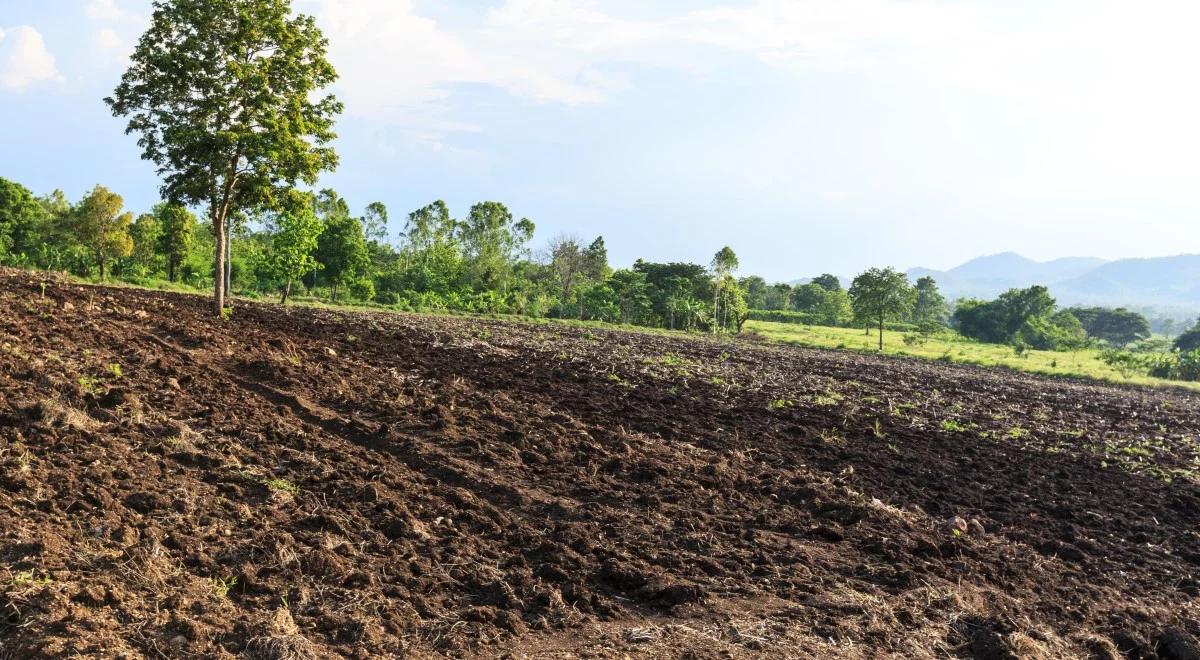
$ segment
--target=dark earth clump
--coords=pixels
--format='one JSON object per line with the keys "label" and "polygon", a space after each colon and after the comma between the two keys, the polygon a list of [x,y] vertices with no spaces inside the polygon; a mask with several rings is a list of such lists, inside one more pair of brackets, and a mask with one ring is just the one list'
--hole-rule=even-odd
{"label": "dark earth clump", "polygon": [[1200,623],[1200,396],[1194,393],[1051,380],[996,370],[732,341],[484,319],[342,312],[239,302],[231,320],[212,320],[204,297],[77,285],[44,275],[0,270],[0,658],[634,657],[1195,658]]}

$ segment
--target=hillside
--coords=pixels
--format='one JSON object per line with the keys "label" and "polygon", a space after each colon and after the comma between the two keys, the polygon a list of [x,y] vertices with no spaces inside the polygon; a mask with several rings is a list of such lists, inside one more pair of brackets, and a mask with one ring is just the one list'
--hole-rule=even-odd
{"label": "hillside", "polygon": [[203,297],[77,285],[15,271],[0,271],[0,569],[0,658],[112,657],[834,658],[1185,657],[1200,634],[1200,396],[1181,392],[1089,385],[955,365],[672,335],[462,318],[342,312],[240,302],[230,320],[214,321]]}
{"label": "hillside", "polygon": [[947,271],[913,268],[908,273],[911,280],[932,275],[949,298],[968,297],[991,298],[1010,288],[1022,288],[1038,284],[1047,285],[1062,305],[1088,304],[1135,307],[1158,307],[1181,308],[1185,315],[1200,310],[1200,255],[1185,255],[1148,259],[1126,259],[1108,262],[1095,258],[1080,257],[1038,262],[1011,252],[974,259]]}

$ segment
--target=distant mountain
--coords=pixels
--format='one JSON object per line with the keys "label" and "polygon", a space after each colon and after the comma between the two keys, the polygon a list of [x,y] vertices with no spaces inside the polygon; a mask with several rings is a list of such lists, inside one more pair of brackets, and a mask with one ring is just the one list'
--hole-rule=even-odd
{"label": "distant mountain", "polygon": [[1200,255],[1185,255],[1146,259],[1126,259],[1111,261],[1088,257],[1073,257],[1040,262],[1010,252],[973,259],[945,272],[916,267],[908,272],[911,281],[923,276],[932,276],[949,299],[965,297],[991,298],[1011,288],[1022,288],[1038,284],[1046,285],[1062,305],[1083,304],[1114,306],[1171,308],[1185,310],[1200,310]]}

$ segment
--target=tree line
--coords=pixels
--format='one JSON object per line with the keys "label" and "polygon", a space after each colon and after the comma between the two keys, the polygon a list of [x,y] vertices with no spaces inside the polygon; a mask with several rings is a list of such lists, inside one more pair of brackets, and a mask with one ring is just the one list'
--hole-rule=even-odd
{"label": "tree line", "polygon": [[[334,190],[283,192],[271,209],[240,214],[230,223],[221,272],[212,258],[216,234],[210,218],[201,218],[182,205],[163,201],[139,216],[125,209],[122,197],[99,185],[72,204],[60,190],[40,197],[18,183],[0,178],[0,263],[147,284],[162,280],[200,289],[223,279],[223,289],[250,297],[276,296],[283,304],[298,295],[344,303],[381,305],[408,311],[459,311],[598,321],[692,331],[740,332],[748,319],[860,328],[878,334],[881,351],[888,329],[920,334],[954,331],[977,341],[1011,345],[1019,353],[1029,349],[1071,351],[1100,346],[1111,349],[1105,360],[1147,372],[1190,375],[1186,355],[1197,353],[1198,329],[1183,333],[1172,346],[1153,339],[1147,317],[1131,310],[1096,307],[1061,308],[1044,285],[1010,290],[991,300],[963,299],[949,303],[930,276],[913,282],[892,268],[869,268],[844,288],[839,278],[827,273],[801,284],[769,283],[760,276],[735,277],[741,264],[732,248],[722,247],[707,264],[636,261],[630,268],[611,268],[604,238],[553,237],[540,251],[531,249],[536,227],[530,219],[516,217],[503,203],[489,201],[472,205],[463,219],[454,218],[448,205],[439,200],[409,213],[398,236],[388,236],[389,210],[377,201],[357,212]],[[1114,353],[1131,345],[1139,350]]]}
{"label": "tree line", "polygon": [[0,264],[67,271],[80,276],[148,284],[161,280],[199,288],[223,279],[223,290],[253,297],[276,295],[282,303],[300,294],[336,302],[381,304],[402,310],[497,313],[646,325],[685,330],[738,330],[747,318],[746,296],[735,275],[739,259],[729,246],[718,251],[709,264],[637,262],[627,269],[612,269],[603,236],[585,242],[573,236],[555,236],[536,254],[531,246],[536,226],[530,219],[516,217],[504,204],[490,200],[473,205],[461,219],[453,217],[448,205],[439,200],[409,213],[398,236],[388,236],[388,209],[381,202],[370,203],[359,214],[335,191],[282,191],[270,209],[240,213],[230,223],[221,261],[213,260],[217,235],[211,217],[201,218],[179,203],[162,202],[141,216],[125,210],[122,197],[99,185],[72,204],[60,190],[40,198],[21,184],[0,178]]}

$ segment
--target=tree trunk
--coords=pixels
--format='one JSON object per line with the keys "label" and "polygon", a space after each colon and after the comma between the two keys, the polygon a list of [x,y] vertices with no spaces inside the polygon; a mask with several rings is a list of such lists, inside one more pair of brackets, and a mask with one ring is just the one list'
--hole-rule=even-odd
{"label": "tree trunk", "polygon": [[224,229],[224,222],[214,212],[213,219],[213,226],[215,241],[214,284],[214,312],[219,317],[223,314],[226,291],[224,275],[225,263],[225,245],[226,237]]}
{"label": "tree trunk", "polygon": [[100,281],[103,282],[105,281],[105,263],[103,259],[98,260],[99,269],[99,273]]}
{"label": "tree trunk", "polygon": [[712,331],[716,332],[720,325],[720,308],[719,304],[720,288],[720,281],[718,280],[716,284],[714,296],[714,322],[716,327]]}
{"label": "tree trunk", "polygon": [[879,322],[879,351],[882,352],[884,347],[883,339],[884,333],[884,321],[883,317],[880,317]]}
{"label": "tree trunk", "polygon": [[286,282],[282,295],[281,300],[281,304],[286,304],[291,290],[292,284],[292,280],[289,278]]}
{"label": "tree trunk", "polygon": [[226,223],[225,232],[226,232],[225,253],[225,266],[224,275],[226,296],[232,296],[232,266],[231,251],[232,235],[228,223]]}
{"label": "tree trunk", "polygon": [[171,283],[174,283],[176,280],[176,264],[174,258],[168,258],[168,278]]}

